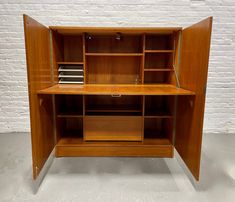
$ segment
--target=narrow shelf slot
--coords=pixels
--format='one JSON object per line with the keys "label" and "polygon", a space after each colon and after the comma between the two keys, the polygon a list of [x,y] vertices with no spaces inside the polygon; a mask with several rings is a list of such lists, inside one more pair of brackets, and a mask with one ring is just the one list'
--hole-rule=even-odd
{"label": "narrow shelf slot", "polygon": [[160,71],[158,72],[165,71],[174,71],[174,69],[170,68],[153,68],[151,69],[144,69],[144,71],[149,72],[154,72],[157,71],[155,72]]}
{"label": "narrow shelf slot", "polygon": [[58,65],[82,65],[85,63],[81,62],[57,62]]}
{"label": "narrow shelf slot", "polygon": [[61,66],[58,70],[60,73],[60,71],[67,72],[65,71],[72,72],[84,72],[84,70],[82,69],[65,69],[62,67]]}
{"label": "narrow shelf slot", "polygon": [[173,50],[146,50],[143,52],[148,53],[172,53],[175,51]]}
{"label": "narrow shelf slot", "polygon": [[143,53],[87,53],[84,55],[89,56],[143,56]]}
{"label": "narrow shelf slot", "polygon": [[59,83],[62,84],[83,84],[84,82],[84,72],[83,65],[81,64],[73,64],[75,63],[70,64],[64,63],[66,64],[59,64],[58,72],[59,74]]}
{"label": "narrow shelf slot", "polygon": [[77,118],[83,118],[83,115],[71,113],[69,114],[70,113],[67,113],[63,114],[57,114],[57,117],[60,118],[64,118],[69,117],[67,118],[71,117],[72,119],[72,117]]}

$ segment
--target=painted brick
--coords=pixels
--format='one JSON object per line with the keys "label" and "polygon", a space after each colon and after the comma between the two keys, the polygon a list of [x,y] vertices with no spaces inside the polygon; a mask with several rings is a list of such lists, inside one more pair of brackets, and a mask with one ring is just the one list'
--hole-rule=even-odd
{"label": "painted brick", "polygon": [[26,0],[10,1],[12,0],[1,0],[0,5],[0,73],[1,77],[0,84],[0,132],[22,132],[29,131],[29,118],[26,67],[25,57],[22,15],[24,13],[29,15],[45,25],[69,25],[92,26],[144,26],[148,27],[153,26],[188,26],[210,15],[214,16],[212,40],[211,52],[209,69],[204,132],[218,132],[235,133],[235,56],[235,1],[229,0],[154,0],[67,0],[42,0],[38,1]]}

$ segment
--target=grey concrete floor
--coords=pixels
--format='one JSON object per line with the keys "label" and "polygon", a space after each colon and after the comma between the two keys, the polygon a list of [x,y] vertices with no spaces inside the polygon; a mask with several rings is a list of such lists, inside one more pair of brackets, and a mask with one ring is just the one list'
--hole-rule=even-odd
{"label": "grey concrete floor", "polygon": [[80,201],[84,202],[91,201],[106,202],[139,201],[143,202],[170,201],[190,202],[197,201],[225,201],[223,202],[235,201],[235,135],[213,134],[205,134],[202,153],[201,179],[200,182],[193,186],[181,168],[178,162],[175,158],[171,159],[143,158],[63,158],[55,159],[50,169],[36,194],[33,193],[31,175],[31,155],[30,138],[29,134],[17,133],[19,134],[0,134],[0,201],[38,201],[42,202],[53,201],[59,202],[66,201]]}

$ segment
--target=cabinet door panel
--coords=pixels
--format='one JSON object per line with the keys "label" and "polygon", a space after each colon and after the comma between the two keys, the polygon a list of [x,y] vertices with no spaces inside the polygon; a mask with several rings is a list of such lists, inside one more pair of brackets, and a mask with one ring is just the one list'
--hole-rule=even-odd
{"label": "cabinet door panel", "polygon": [[30,113],[31,129],[32,149],[33,171],[33,178],[36,179],[44,165],[55,145],[55,142],[53,130],[53,108],[52,95],[46,96],[37,96],[37,91],[51,86],[52,84],[50,62],[50,33],[48,28],[42,25],[34,20],[28,16],[24,15],[25,46],[26,48],[27,71],[28,75],[28,89],[29,97]]}
{"label": "cabinet door panel", "polygon": [[200,159],[203,127],[203,123],[205,100],[205,93],[207,80],[208,64],[209,56],[212,21],[212,16],[202,21],[187,28],[182,31],[182,40],[181,49],[180,66],[178,74],[179,78],[180,87],[186,89],[190,90],[195,92],[195,96],[178,96],[176,124],[175,139],[175,147],[178,152],[193,175],[199,181]]}

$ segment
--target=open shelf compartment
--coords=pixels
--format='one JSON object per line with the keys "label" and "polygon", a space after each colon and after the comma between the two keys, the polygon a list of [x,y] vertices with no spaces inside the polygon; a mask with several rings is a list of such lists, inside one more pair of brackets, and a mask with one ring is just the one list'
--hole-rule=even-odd
{"label": "open shelf compartment", "polygon": [[155,118],[153,117],[160,118],[173,118],[173,113],[175,101],[175,96],[145,96],[145,97],[144,116],[146,117]]}
{"label": "open shelf compartment", "polygon": [[174,49],[174,38],[173,34],[149,34],[151,35],[146,35],[145,42],[145,50],[151,50],[153,51],[158,50],[162,50],[173,51]]}
{"label": "open shelf compartment", "polygon": [[55,55],[57,63],[58,62],[83,62],[83,36],[81,35],[64,35],[53,32],[53,40]]}
{"label": "open shelf compartment", "polygon": [[102,115],[110,115],[115,116],[113,115],[121,116],[119,115],[128,116],[142,116],[142,96],[131,96],[123,95],[125,96],[117,95],[89,95],[85,96],[85,115],[97,115],[95,116]]}
{"label": "open shelf compartment", "polygon": [[142,35],[130,35],[119,33],[115,33],[117,34],[86,34],[86,52],[89,53],[142,53]]}
{"label": "open shelf compartment", "polygon": [[83,96],[81,95],[57,95],[55,96],[56,108],[56,115],[60,117],[70,117],[74,116],[75,117],[82,116],[83,114]]}
{"label": "open shelf compartment", "polygon": [[112,57],[106,56],[102,56],[104,57],[87,57],[86,60],[87,66],[86,64],[87,74],[87,83],[92,84],[131,84],[140,83],[141,62],[141,58],[139,57],[127,56],[129,57],[123,56]]}

